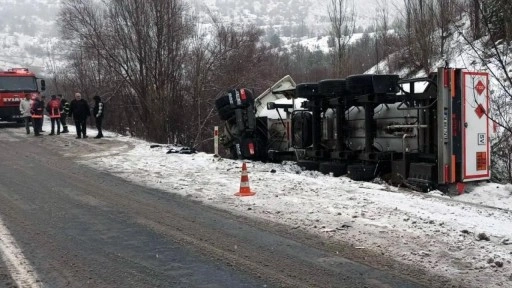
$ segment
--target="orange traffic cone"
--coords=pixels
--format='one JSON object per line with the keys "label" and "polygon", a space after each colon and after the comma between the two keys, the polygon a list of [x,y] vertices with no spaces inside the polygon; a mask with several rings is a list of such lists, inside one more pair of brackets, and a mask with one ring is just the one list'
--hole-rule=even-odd
{"label": "orange traffic cone", "polygon": [[250,190],[249,179],[246,164],[247,163],[243,162],[242,170],[240,187],[240,191],[236,193],[235,192],[235,196],[252,196],[256,194]]}

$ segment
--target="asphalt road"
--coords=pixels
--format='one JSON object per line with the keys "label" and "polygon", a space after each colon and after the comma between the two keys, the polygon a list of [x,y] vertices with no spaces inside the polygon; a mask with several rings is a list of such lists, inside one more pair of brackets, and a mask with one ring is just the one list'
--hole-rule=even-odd
{"label": "asphalt road", "polygon": [[[0,127],[0,218],[9,231],[37,277],[37,287],[422,287],[445,286],[445,280],[429,276],[421,271],[388,261],[380,261],[376,255],[357,255],[355,250],[340,243],[336,250],[344,250],[343,256],[353,255],[350,260],[335,254],[331,248],[315,236],[274,224],[240,217],[227,212],[214,209],[173,194],[136,185],[112,175],[94,170],[77,161],[82,155],[116,145],[130,149],[111,139],[75,139],[73,134],[37,137],[25,134],[24,129]],[[0,262],[0,285],[16,288],[16,281],[11,275],[5,260]]]}

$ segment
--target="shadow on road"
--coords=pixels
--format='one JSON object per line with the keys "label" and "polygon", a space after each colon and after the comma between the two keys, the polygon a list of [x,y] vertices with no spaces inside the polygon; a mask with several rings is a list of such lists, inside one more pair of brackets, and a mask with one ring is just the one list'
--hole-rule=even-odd
{"label": "shadow on road", "polygon": [[0,121],[0,129],[3,128],[17,128],[22,127],[24,126],[24,122],[19,123],[15,122],[8,122]]}

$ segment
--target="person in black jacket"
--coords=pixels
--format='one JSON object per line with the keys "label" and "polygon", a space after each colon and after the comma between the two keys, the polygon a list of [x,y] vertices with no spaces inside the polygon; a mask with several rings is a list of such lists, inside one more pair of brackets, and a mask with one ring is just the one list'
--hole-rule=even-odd
{"label": "person in black jacket", "polygon": [[83,138],[87,138],[86,127],[86,121],[88,116],[90,116],[90,109],[88,104],[85,100],[81,98],[81,93],[75,93],[75,99],[71,101],[70,106],[69,117],[73,117],[75,124],[77,136],[77,139]]}
{"label": "person in black jacket", "polygon": [[102,130],[102,122],[104,114],[104,104],[101,99],[100,96],[97,95],[93,97],[93,98],[95,102],[95,105],[93,109],[93,114],[95,118],[96,126],[98,133],[96,137],[94,138],[98,139],[103,137]]}

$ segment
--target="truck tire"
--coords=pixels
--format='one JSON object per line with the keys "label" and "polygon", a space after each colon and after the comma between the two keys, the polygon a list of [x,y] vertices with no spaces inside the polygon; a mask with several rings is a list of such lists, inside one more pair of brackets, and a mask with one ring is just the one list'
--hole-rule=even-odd
{"label": "truck tire", "polygon": [[226,94],[228,95],[224,95],[217,99],[216,98],[215,105],[218,111],[219,110],[223,108],[223,107],[228,106],[230,105],[230,101],[231,93]]}
{"label": "truck tire", "polygon": [[231,145],[233,146],[229,146],[231,147],[229,148],[232,159],[240,159],[240,155],[238,155],[238,149],[237,145]]}
{"label": "truck tire", "polygon": [[345,163],[335,162],[323,162],[319,164],[319,171],[324,174],[328,174],[332,173],[334,177],[338,177],[346,174],[347,172],[347,166]]}
{"label": "truck tire", "polygon": [[319,167],[319,162],[310,160],[299,160],[298,162],[297,160],[297,165],[303,169],[303,170],[314,171],[318,171]]}
{"label": "truck tire", "polygon": [[300,112],[294,114],[292,118],[292,147],[299,149],[303,149],[312,145],[312,115],[307,112]]}
{"label": "truck tire", "polygon": [[243,159],[252,159],[255,157],[256,153],[256,146],[255,142],[252,137],[242,137],[241,141],[240,142],[240,149]]}
{"label": "truck tire", "polygon": [[[238,90],[240,94],[241,93],[243,92],[240,90],[244,90],[246,99],[244,101],[242,98],[242,106],[245,107],[252,105],[254,106],[254,99],[253,92],[251,89],[243,88]],[[233,95],[235,102],[236,104],[236,97],[237,96]]]}
{"label": "truck tire", "polygon": [[235,109],[228,105],[227,105],[218,110],[219,118],[224,121],[225,121],[231,118],[235,115]]}
{"label": "truck tire", "polygon": [[347,176],[351,179],[355,181],[370,181],[374,179],[375,177],[375,173],[376,165],[372,164],[355,164],[351,165],[347,165]]}
{"label": "truck tire", "polygon": [[[233,89],[228,91],[228,93],[222,96],[215,101],[216,108],[219,110],[226,106],[230,106],[234,108],[244,108],[249,106],[254,103],[254,99],[252,90],[244,88],[239,89]],[[245,96],[245,98],[240,97],[240,103],[238,103],[236,95],[237,93],[241,96],[242,92]]]}
{"label": "truck tire", "polygon": [[296,85],[296,96],[299,98],[305,98],[309,100],[313,99],[314,98],[318,95],[319,95],[318,90],[318,83],[303,83]]}
{"label": "truck tire", "polygon": [[347,92],[346,85],[346,81],[343,79],[325,79],[327,80],[323,80],[318,83],[319,88],[319,92],[322,96],[331,98],[340,97],[346,94]]}
{"label": "truck tire", "polygon": [[373,75],[354,75],[346,78],[346,86],[347,90],[354,94],[360,95],[373,93]]}
{"label": "truck tire", "polygon": [[377,75],[369,74],[367,75],[356,75],[350,76],[346,78],[346,86],[348,91],[355,94],[360,95],[377,93],[381,94],[388,93],[398,93],[398,85],[399,75]]}

